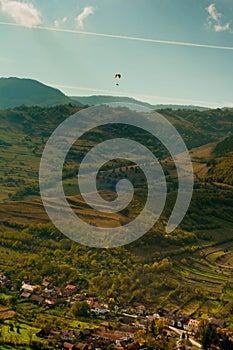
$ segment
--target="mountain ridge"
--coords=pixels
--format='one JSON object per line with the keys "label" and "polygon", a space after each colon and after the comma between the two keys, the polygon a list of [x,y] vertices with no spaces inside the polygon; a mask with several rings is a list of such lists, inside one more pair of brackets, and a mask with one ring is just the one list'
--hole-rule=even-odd
{"label": "mountain ridge", "polygon": [[23,105],[31,106],[36,105],[43,107],[48,107],[60,104],[67,104],[72,103],[71,99],[59,90],[44,84],[36,80],[32,79],[12,77],[6,78],[0,78],[0,108],[3,109],[11,108]]}
{"label": "mountain ridge", "polygon": [[155,105],[145,102],[129,97],[122,96],[100,95],[92,95],[90,96],[70,96],[71,99],[84,105],[93,105],[105,103],[118,102],[134,103],[139,104],[146,107],[157,110],[162,109],[170,109],[179,110],[177,109],[197,110],[202,111],[210,109],[211,108],[198,106],[190,105],[186,105],[164,104],[157,104]]}

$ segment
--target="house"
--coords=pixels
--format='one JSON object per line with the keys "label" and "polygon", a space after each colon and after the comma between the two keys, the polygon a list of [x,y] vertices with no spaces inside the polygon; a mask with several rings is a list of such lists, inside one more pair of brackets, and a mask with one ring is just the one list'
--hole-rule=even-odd
{"label": "house", "polygon": [[34,285],[28,284],[23,282],[22,285],[21,290],[25,291],[23,292],[27,292],[31,293],[35,290],[36,286]]}
{"label": "house", "polygon": [[65,287],[64,294],[66,295],[70,295],[74,294],[77,290],[77,286],[69,284]]}
{"label": "house", "polygon": [[47,298],[44,300],[46,305],[51,306],[55,306],[56,304],[56,300]]}
{"label": "house", "polygon": [[50,283],[51,282],[45,281],[43,281],[41,285],[42,287],[47,288],[49,287]]}
{"label": "house", "polygon": [[69,305],[73,305],[74,304],[76,300],[72,297],[68,297],[66,300],[66,301]]}
{"label": "house", "polygon": [[211,317],[213,318],[209,318],[209,322],[212,326],[217,328],[220,327],[218,328],[223,328],[225,325],[225,321],[220,319],[215,318]]}
{"label": "house", "polygon": [[34,294],[32,294],[30,299],[34,302],[39,303],[37,304],[42,305],[43,301],[44,303],[44,298],[38,295]]}
{"label": "house", "polygon": [[76,345],[76,349],[81,350],[88,350],[88,348],[89,348],[87,343],[79,343]]}
{"label": "house", "polygon": [[31,293],[29,292],[23,292],[21,295],[22,298],[29,299],[31,295]]}
{"label": "house", "polygon": [[99,300],[98,299],[97,297],[88,297],[86,300],[87,302],[91,304],[92,303]]}
{"label": "house", "polygon": [[187,331],[188,333],[189,329],[189,319],[186,319],[183,323],[183,329]]}
{"label": "house", "polygon": [[98,303],[99,302],[91,302],[93,303],[89,303],[90,307],[91,307],[91,311],[95,313],[97,315],[101,314],[105,314],[109,312],[109,310],[108,310],[106,305]]}
{"label": "house", "polygon": [[54,289],[54,293],[56,293],[56,295],[62,296],[62,292],[61,288],[54,286],[53,289]]}
{"label": "house", "polygon": [[49,284],[44,288],[44,292],[47,294],[52,294],[54,291],[54,287],[50,284]]}
{"label": "house", "polygon": [[84,293],[79,293],[73,296],[73,297],[76,301],[85,300],[86,297]]}
{"label": "house", "polygon": [[174,327],[181,328],[179,329],[184,329],[184,327],[187,323],[189,319],[187,316],[183,315],[178,316],[177,314],[177,316],[173,316],[170,320],[170,325]]}
{"label": "house", "polygon": [[198,330],[200,323],[200,321],[194,319],[190,319],[186,325],[184,327],[185,330],[190,331],[196,333]]}
{"label": "house", "polygon": [[44,301],[47,306],[52,307],[58,304],[63,303],[66,301],[66,298],[59,298],[53,297],[55,298],[45,298],[45,300]]}

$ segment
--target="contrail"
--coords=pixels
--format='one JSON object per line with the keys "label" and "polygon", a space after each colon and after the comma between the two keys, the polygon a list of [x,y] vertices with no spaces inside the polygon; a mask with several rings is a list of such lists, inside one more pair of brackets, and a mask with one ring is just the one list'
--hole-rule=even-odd
{"label": "contrail", "polygon": [[156,43],[160,44],[175,45],[180,46],[195,47],[211,49],[232,50],[233,50],[233,47],[229,46],[212,45],[206,44],[196,43],[177,41],[163,40],[146,38],[138,37],[127,36],[121,35],[109,34],[94,32],[81,31],[77,30],[58,28],[53,27],[39,26],[25,27],[24,25],[15,23],[5,22],[0,21],[0,25],[14,26],[19,27],[23,27],[29,29],[35,29],[51,31],[69,33],[86,35],[100,37],[119,39],[135,41],[144,42]]}

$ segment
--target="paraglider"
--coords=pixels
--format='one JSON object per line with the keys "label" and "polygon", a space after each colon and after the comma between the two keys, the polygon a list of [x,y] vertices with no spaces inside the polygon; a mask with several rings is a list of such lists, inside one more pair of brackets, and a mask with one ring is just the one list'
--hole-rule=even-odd
{"label": "paraglider", "polygon": [[[121,78],[121,74],[120,73],[116,73],[115,75],[115,79],[120,79]],[[119,86],[119,84],[117,80],[116,86]]]}

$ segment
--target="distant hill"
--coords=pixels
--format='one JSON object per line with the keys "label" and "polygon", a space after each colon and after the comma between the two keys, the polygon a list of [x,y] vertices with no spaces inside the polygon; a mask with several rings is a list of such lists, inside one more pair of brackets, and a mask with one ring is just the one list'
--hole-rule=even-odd
{"label": "distant hill", "polygon": [[205,107],[204,107],[188,105],[184,105],[164,104],[152,105],[148,103],[137,100],[133,98],[127,97],[118,96],[98,95],[94,95],[92,96],[70,96],[70,97],[73,101],[78,102],[84,105],[93,105],[105,103],[116,102],[123,102],[134,103],[142,105],[146,107],[158,110],[159,109],[170,109],[168,108],[175,110],[181,109],[192,110],[197,110],[201,111],[209,109]]}
{"label": "distant hill", "polygon": [[182,109],[187,110],[194,110],[203,111],[211,109],[209,108],[200,106],[188,105],[178,105],[170,104],[166,105],[162,104],[158,104],[154,106],[156,110],[163,109],[167,109],[178,110]]}
{"label": "distant hill", "polygon": [[15,107],[23,105],[29,106],[36,105],[46,107],[62,104],[67,104],[72,103],[72,100],[61,92],[60,90],[50,87],[39,82],[35,80],[29,79],[22,79],[14,77],[8,78],[0,78],[0,108],[3,109]]}
{"label": "distant hill", "polygon": [[90,105],[88,106],[106,103],[117,102],[134,103],[139,104],[150,108],[154,107],[150,104],[145,102],[139,101],[133,98],[121,96],[116,96],[98,95],[95,95],[91,96],[70,96],[70,98],[74,101],[81,103],[84,105]]}
{"label": "distant hill", "polygon": [[183,105],[163,104],[153,105],[146,102],[140,101],[130,97],[118,96],[97,95],[89,96],[66,96],[64,93],[57,89],[46,85],[38,81],[31,79],[12,77],[7,78],[0,78],[0,109],[4,109],[16,107],[24,105],[27,106],[32,106],[49,107],[57,105],[67,104],[71,103],[77,106],[92,105],[115,102],[135,103],[155,110],[168,109],[177,110],[181,109],[190,110],[196,110],[201,111],[208,110],[208,108],[204,107],[188,105]]}

